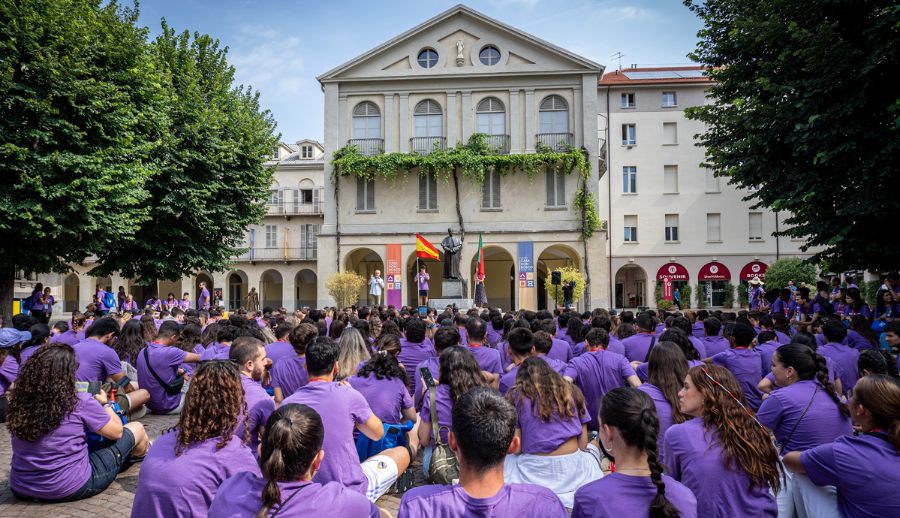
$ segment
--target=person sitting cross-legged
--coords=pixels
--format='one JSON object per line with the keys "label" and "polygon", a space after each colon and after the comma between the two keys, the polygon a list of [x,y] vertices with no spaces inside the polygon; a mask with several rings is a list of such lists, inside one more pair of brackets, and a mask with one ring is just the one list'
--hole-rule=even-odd
{"label": "person sitting cross-legged", "polygon": [[185,382],[182,386],[180,393],[169,394],[160,382],[169,383],[179,376],[184,376],[184,370],[178,367],[184,363],[197,363],[202,355],[187,352],[174,346],[180,337],[181,327],[177,322],[167,321],[162,324],[159,330],[157,339],[149,343],[146,348],[139,353],[137,359],[137,368],[139,383],[149,394],[149,400],[146,405],[155,414],[176,414],[181,411],[189,383]]}

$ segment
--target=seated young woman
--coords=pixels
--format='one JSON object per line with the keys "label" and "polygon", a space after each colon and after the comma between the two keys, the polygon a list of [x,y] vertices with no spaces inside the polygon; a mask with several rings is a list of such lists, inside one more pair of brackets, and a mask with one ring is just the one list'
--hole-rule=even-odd
{"label": "seated young woman", "polygon": [[325,433],[321,417],[311,408],[305,405],[288,403],[282,406],[269,416],[259,448],[259,466],[262,476],[252,471],[243,471],[225,480],[219,488],[209,510],[209,518],[223,518],[269,516],[274,511],[282,518],[315,516],[326,509],[329,516],[376,517],[389,515],[380,510],[361,493],[348,489],[334,481],[323,484],[312,482],[313,475],[319,468],[325,453],[322,449]]}
{"label": "seated young woman", "polygon": [[135,518],[150,516],[205,516],[221,483],[239,472],[250,470],[256,475],[261,474],[257,462],[249,447],[249,432],[245,432],[244,441],[234,437],[234,431],[240,421],[246,422],[248,418],[239,365],[229,360],[208,360],[199,363],[188,389],[178,423],[156,440],[141,468],[131,516]]}
{"label": "seated young woman", "polygon": [[[65,343],[51,343],[37,349],[20,369],[15,389],[8,396],[7,418],[13,452],[9,483],[12,493],[20,498],[41,502],[69,502],[88,498],[105,491],[129,461],[138,459],[147,454],[149,441],[142,425],[136,421],[124,425],[109,403],[107,396],[103,391],[93,396],[77,389],[75,375],[78,365],[73,349]],[[89,449],[86,435],[89,430],[99,435],[105,440]]]}
{"label": "seated young woman", "polygon": [[508,392],[507,398],[516,408],[518,415],[517,435],[521,440],[518,450],[508,457],[504,465],[504,479],[506,483],[529,483],[546,487],[555,493],[567,508],[572,508],[575,493],[580,487],[602,476],[599,449],[593,445],[588,446],[587,423],[592,419],[587,415],[584,397],[575,385],[567,382],[541,358],[529,357],[518,367],[515,383]]}

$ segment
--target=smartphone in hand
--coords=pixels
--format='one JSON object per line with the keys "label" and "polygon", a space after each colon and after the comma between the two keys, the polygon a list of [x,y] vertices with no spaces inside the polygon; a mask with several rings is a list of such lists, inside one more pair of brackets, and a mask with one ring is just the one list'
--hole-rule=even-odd
{"label": "smartphone in hand", "polygon": [[421,367],[419,370],[426,387],[431,388],[436,386],[436,384],[429,367]]}

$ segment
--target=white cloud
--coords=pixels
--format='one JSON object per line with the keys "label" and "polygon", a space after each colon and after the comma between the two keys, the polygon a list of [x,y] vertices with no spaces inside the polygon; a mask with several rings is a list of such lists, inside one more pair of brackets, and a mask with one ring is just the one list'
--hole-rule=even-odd
{"label": "white cloud", "polygon": [[264,31],[260,33],[244,32],[246,41],[229,54],[229,63],[235,67],[235,80],[237,84],[252,85],[255,90],[259,90],[274,98],[286,98],[296,95],[304,82],[308,81],[310,74],[304,67],[303,53],[309,50],[304,48],[301,39],[294,36],[283,38],[275,31]]}
{"label": "white cloud", "polygon": [[605,7],[600,10],[599,14],[609,21],[629,20],[648,19],[653,18],[657,15],[653,10],[630,6],[623,6],[621,7]]}

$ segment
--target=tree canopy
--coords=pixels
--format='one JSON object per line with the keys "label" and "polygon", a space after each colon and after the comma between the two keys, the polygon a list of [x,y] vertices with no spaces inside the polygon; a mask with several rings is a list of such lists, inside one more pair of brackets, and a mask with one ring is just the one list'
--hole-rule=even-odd
{"label": "tree canopy", "polygon": [[875,0],[867,2],[837,2],[826,0],[685,0],[685,4],[705,22],[697,48],[689,57],[706,66],[715,83],[710,89],[710,104],[688,110],[688,116],[706,123],[707,129],[697,144],[707,148],[707,166],[739,188],[760,187],[746,197],[757,202],[755,207],[767,207],[786,216],[780,235],[807,239],[803,251],[816,247],[811,261],[824,263],[825,270],[839,271],[855,268],[879,270],[895,268],[900,246],[889,227],[900,206],[900,117],[900,84],[895,79],[900,61],[900,11],[895,0]]}
{"label": "tree canopy", "polygon": [[271,114],[260,109],[257,93],[232,85],[233,70],[226,62],[226,51],[207,36],[178,34],[163,25],[163,34],[151,45],[145,28],[137,28],[138,11],[107,0],[22,0],[0,2],[0,195],[0,311],[9,316],[15,271],[64,273],[94,254],[99,260],[91,275],[120,271],[125,276],[169,280],[198,269],[221,270],[241,245],[244,230],[264,214],[262,205],[272,172],[262,164],[277,142]]}

